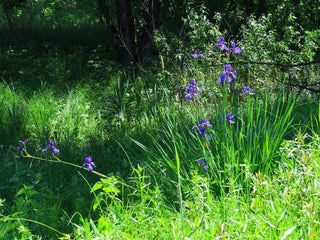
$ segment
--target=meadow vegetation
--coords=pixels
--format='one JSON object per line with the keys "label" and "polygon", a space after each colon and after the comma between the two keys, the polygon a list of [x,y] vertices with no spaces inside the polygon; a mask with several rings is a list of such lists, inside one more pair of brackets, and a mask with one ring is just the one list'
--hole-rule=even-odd
{"label": "meadow vegetation", "polygon": [[[95,38],[102,27],[98,23],[84,24],[86,20],[75,17],[75,11],[69,14],[75,18],[65,28],[58,24],[53,31],[35,31],[32,42],[24,43],[17,38],[12,44],[4,34],[0,50],[0,239],[318,239],[320,230],[320,144],[319,61],[320,31],[309,22],[304,27],[308,30],[302,31],[293,14],[289,14],[282,27],[270,28],[280,10],[273,15],[250,16],[234,36],[229,32],[227,15],[216,12],[210,20],[206,7],[193,8],[189,6],[185,15],[183,36],[174,35],[166,29],[157,33],[154,37],[158,55],[151,59],[147,67],[139,65],[122,66],[110,57],[111,51],[102,34]],[[75,32],[69,35],[67,29],[72,26]]]}

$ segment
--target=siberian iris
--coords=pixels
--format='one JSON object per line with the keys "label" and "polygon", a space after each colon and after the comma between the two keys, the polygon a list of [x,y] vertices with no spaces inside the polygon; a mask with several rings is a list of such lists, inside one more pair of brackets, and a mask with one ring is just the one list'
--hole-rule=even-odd
{"label": "siberian iris", "polygon": [[205,126],[212,127],[212,125],[209,120],[203,119],[202,118],[203,123],[200,125]]}
{"label": "siberian iris", "polygon": [[232,47],[231,49],[230,47],[230,52],[228,53],[231,53],[231,51],[234,51],[236,54],[237,55],[241,54],[242,51],[241,50],[239,47],[236,47],[235,42],[233,42],[231,43]]}
{"label": "siberian iris", "polygon": [[191,130],[191,133],[194,129],[196,133],[199,136],[204,136],[209,140],[213,139],[212,138],[210,135],[206,134],[206,131],[205,126],[209,127],[213,127],[212,126],[208,120],[202,119],[203,123],[200,124],[198,120],[197,123],[197,125],[194,125]]}
{"label": "siberian iris", "polygon": [[231,65],[227,64],[224,67],[224,71],[221,76],[218,80],[222,85],[227,78],[228,83],[230,83],[236,80],[237,77],[236,76],[234,72],[234,68],[231,67]]}
{"label": "siberian iris", "polygon": [[224,39],[222,36],[219,40],[219,43],[215,45],[218,45],[221,50],[226,50],[227,52],[228,48],[224,43]]}
{"label": "siberian iris", "polygon": [[42,148],[42,152],[44,152],[48,150],[49,149],[53,150],[52,151],[52,154],[58,153],[59,152],[59,148],[58,150],[54,145],[54,141],[52,140],[50,140],[50,145],[47,147],[43,149]]}
{"label": "siberian iris", "polygon": [[206,162],[205,158],[197,160],[198,163],[203,163],[203,167],[204,169],[208,169],[208,166]]}
{"label": "siberian iris", "polygon": [[95,168],[96,166],[94,162],[92,162],[92,160],[91,156],[87,157],[85,159],[86,162],[81,166],[83,167],[87,165],[87,169],[88,171],[92,171],[94,166]]}
{"label": "siberian iris", "polygon": [[16,148],[20,151],[25,152],[25,148],[24,147],[27,141],[28,140],[23,141],[19,140],[19,141],[21,145],[18,147]]}
{"label": "siberian iris", "polygon": [[206,56],[204,54],[200,54],[200,50],[197,51],[193,54],[191,54],[192,57],[197,58],[200,56],[205,59],[206,59]]}
{"label": "siberian iris", "polygon": [[254,95],[255,93],[251,91],[252,90],[248,87],[245,87],[244,90],[244,92],[239,94],[240,96],[247,95]]}
{"label": "siberian iris", "polygon": [[194,103],[194,95],[198,100],[200,99],[198,95],[198,91],[201,92],[202,92],[202,88],[197,86],[196,87],[196,82],[194,79],[189,86],[188,88],[187,86],[186,93],[188,94],[184,96]]}
{"label": "siberian iris", "polygon": [[228,114],[226,118],[227,119],[220,119],[219,122],[225,121],[225,120],[231,124],[234,124],[236,122],[232,120],[231,120],[234,116],[234,114]]}

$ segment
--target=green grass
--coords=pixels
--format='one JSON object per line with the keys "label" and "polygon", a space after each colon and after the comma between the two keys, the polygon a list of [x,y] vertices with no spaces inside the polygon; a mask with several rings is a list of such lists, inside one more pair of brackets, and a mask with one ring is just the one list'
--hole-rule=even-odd
{"label": "green grass", "polygon": [[[2,129],[16,128],[20,131],[12,131],[2,148],[3,164],[7,178],[5,189],[13,193],[1,196],[7,200],[8,206],[2,213],[2,234],[25,238],[34,233],[63,237],[56,231],[67,233],[74,239],[114,238],[125,239],[173,238],[210,239],[221,237],[235,239],[295,238],[293,236],[314,237],[318,229],[316,209],[318,208],[316,188],[319,174],[316,167],[319,163],[318,147],[320,138],[315,134],[305,140],[302,134],[287,135],[292,123],[295,107],[280,96],[270,107],[266,98],[248,98],[243,109],[238,110],[235,125],[224,122],[219,123],[219,119],[226,116],[222,108],[208,113],[205,106],[192,108],[166,100],[165,104],[153,110],[154,114],[140,118],[139,122],[128,123],[124,119],[117,128],[106,131],[102,123],[106,117],[94,107],[102,104],[93,101],[91,96],[98,93],[91,91],[90,85],[81,85],[63,95],[56,95],[53,89],[47,88],[26,97],[23,92],[2,83],[2,107]],[[84,156],[92,155],[99,172],[112,174],[104,179],[100,188],[92,186],[99,178],[56,162],[52,163],[20,158],[12,145],[7,151],[9,144],[28,137],[28,152],[35,156],[52,157],[48,154],[43,155],[40,150],[47,145],[49,137],[55,139],[61,160],[80,165],[84,162]],[[200,137],[190,133],[191,126],[200,118],[201,112],[206,114],[214,124],[209,133],[214,137],[206,148]],[[210,167],[206,171],[196,160],[205,156]],[[119,97],[120,102],[115,110],[126,111],[127,102]],[[51,206],[50,217],[42,215],[45,205]],[[105,150],[109,141],[114,149]],[[299,136],[294,140],[285,140],[289,136]],[[118,89],[119,93],[126,95],[127,90]],[[57,223],[56,218],[63,220],[62,225]],[[122,138],[118,132],[127,132]],[[110,156],[114,152],[119,156]],[[67,222],[70,217],[71,225]]]}
{"label": "green grass", "polygon": [[[131,193],[124,204],[123,199],[112,196],[112,200],[106,208],[101,210],[101,216],[95,220],[82,218],[82,225],[75,225],[76,239],[80,238],[151,239],[180,239],[184,237],[195,239],[214,239],[218,238],[235,239],[293,239],[298,238],[313,239],[318,237],[319,225],[319,195],[317,188],[319,172],[318,168],[319,162],[319,151],[315,151],[319,146],[319,136],[310,137],[301,135],[297,140],[284,142],[279,152],[284,161],[272,173],[271,177],[260,172],[254,173],[247,173],[247,177],[251,179],[252,189],[251,194],[243,194],[240,188],[218,198],[212,195],[211,189],[212,183],[210,179],[197,171],[192,172],[190,180],[192,187],[183,201],[185,211],[182,222],[180,213],[168,207],[157,185],[152,187],[147,179],[153,178],[142,174],[134,175]],[[144,173],[143,168],[137,168],[134,172]],[[304,143],[307,137],[310,143]],[[115,181],[112,176],[111,181]]]}
{"label": "green grass", "polygon": [[[161,70],[156,73],[124,69],[100,59],[100,52],[51,52],[47,60],[40,54],[27,54],[17,49],[5,51],[0,60],[7,65],[1,76],[4,81],[0,85],[0,136],[1,178],[0,193],[1,199],[0,216],[0,239],[39,239],[43,238],[82,239],[219,239],[317,239],[319,230],[319,195],[317,191],[319,179],[319,104],[308,97],[303,103],[294,100],[293,94],[287,98],[282,87],[275,96],[272,91],[257,90],[256,95],[241,97],[231,95],[226,84],[223,88],[215,79],[219,78],[220,71],[208,72],[199,65],[190,65],[191,71],[177,76]],[[204,90],[194,105],[184,97],[185,88],[193,78]],[[209,119],[213,126],[206,129],[212,140],[189,131],[202,118]],[[44,153],[40,150],[49,145],[49,139],[55,140],[55,145],[60,151],[56,156],[58,160],[48,151]],[[79,168],[90,155],[97,167],[91,173]],[[17,149],[20,140],[26,140],[27,151],[31,156],[22,156]],[[68,58],[72,63],[80,53],[80,60],[75,62],[74,71],[66,73]],[[234,124],[219,120],[234,112]],[[209,168],[205,169],[197,160],[206,158]],[[11,65],[18,58],[24,58],[25,64]],[[245,83],[240,80],[235,87],[242,90]]]}

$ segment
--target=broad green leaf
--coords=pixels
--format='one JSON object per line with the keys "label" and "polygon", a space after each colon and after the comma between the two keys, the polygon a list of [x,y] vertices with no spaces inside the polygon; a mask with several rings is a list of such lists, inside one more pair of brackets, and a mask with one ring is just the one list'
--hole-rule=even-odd
{"label": "broad green leaf", "polygon": [[94,200],[93,208],[94,212],[98,206],[99,206],[101,201],[102,201],[105,194],[106,193],[100,192],[101,193],[97,194]]}
{"label": "broad green leaf", "polygon": [[103,186],[102,182],[98,182],[92,187],[91,192],[93,192],[97,190],[102,188]]}

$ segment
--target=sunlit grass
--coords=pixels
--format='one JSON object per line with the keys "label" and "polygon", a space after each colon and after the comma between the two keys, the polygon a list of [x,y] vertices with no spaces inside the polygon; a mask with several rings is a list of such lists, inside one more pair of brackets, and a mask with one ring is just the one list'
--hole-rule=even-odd
{"label": "sunlit grass", "polygon": [[[244,195],[240,188],[218,198],[212,194],[210,179],[197,171],[191,173],[190,183],[193,187],[186,196],[183,202],[185,209],[183,229],[179,211],[168,207],[164,200],[165,196],[159,192],[159,187],[149,185],[150,176],[142,175],[133,179],[139,183],[132,189],[126,201],[130,202],[129,206],[121,201],[114,201],[103,211],[97,221],[82,218],[82,226],[76,226],[77,232],[76,238],[85,236],[90,239],[97,237],[136,239],[148,239],[152,238],[165,239],[171,238],[176,239],[187,237],[193,239],[214,239],[218,238],[245,239],[272,239],[316,238],[319,230],[319,217],[316,213],[319,206],[319,194],[317,190],[319,173],[318,169],[319,161],[319,151],[314,151],[319,146],[319,138],[316,134],[308,145],[304,142],[307,136],[300,135],[295,141],[285,141],[279,152],[283,160],[280,166],[272,171],[272,177],[260,172],[253,174],[247,172],[247,176],[251,181],[252,192]],[[142,199],[139,191],[142,187],[144,195]],[[135,199],[131,203],[130,198]],[[139,184],[143,180],[143,185]]]}
{"label": "sunlit grass", "polygon": [[[72,239],[84,238],[147,239],[151,238],[166,239],[188,238],[193,239],[236,238],[240,239],[257,238],[314,237],[319,229],[316,211],[318,204],[317,186],[319,157],[318,151],[319,138],[315,135],[304,140],[303,134],[291,133],[298,138],[293,141],[287,140],[294,113],[293,103],[283,99],[281,95],[269,105],[266,96],[261,100],[258,96],[248,98],[242,103],[244,107],[231,109],[235,114],[235,124],[218,121],[228,113],[223,108],[208,112],[204,104],[197,108],[173,103],[167,97],[165,102],[154,106],[150,115],[146,114],[134,123],[126,123],[130,104],[119,97],[119,108],[111,108],[112,112],[123,111],[125,117],[116,129],[108,128],[107,133],[102,123],[107,107],[100,114],[95,107],[102,105],[92,99],[89,85],[75,89],[59,97],[49,88],[27,97],[7,85],[2,85],[2,110],[3,129],[12,124],[11,119],[17,118],[15,126],[20,127],[24,135],[13,131],[8,140],[16,142],[22,138],[29,138],[30,152],[41,155],[41,148],[47,146],[49,138],[54,138],[60,150],[59,156],[69,162],[82,165],[85,156],[90,153],[99,169],[105,174],[112,173],[105,181],[105,189],[92,186],[99,179],[86,174],[87,184],[73,168],[23,159],[24,166],[17,161],[17,168],[11,172],[19,171],[19,181],[13,178],[7,182],[8,186],[14,186],[19,191],[11,211],[20,211],[25,213],[15,220],[3,217],[9,213],[8,209],[2,212],[3,216],[2,233],[26,238],[34,233],[42,234],[48,231],[55,236],[66,237],[48,228],[23,219],[30,218],[69,234]],[[205,145],[201,138],[190,131],[197,120],[201,120],[202,112],[214,126],[207,132],[213,137]],[[66,216],[58,213],[66,208],[69,213],[70,223],[66,229],[51,218],[46,218],[40,213],[45,210],[36,201],[52,205],[51,215],[63,219],[64,225],[68,223]],[[12,155],[18,154],[12,147],[8,152],[3,166],[9,168]],[[205,156],[210,167],[206,170],[196,161]],[[34,194],[21,193],[24,184],[33,188]],[[108,171],[102,160],[112,159],[112,170]],[[121,135],[112,132],[123,128],[131,135]],[[111,139],[110,135],[114,137],[113,149],[104,144]],[[39,198],[45,191],[44,186],[49,186],[46,198]],[[108,190],[113,183],[120,191]],[[117,89],[122,95],[128,90]],[[54,204],[58,196],[63,198]],[[19,226],[25,230],[16,231]],[[16,110],[12,111],[12,106],[17,106]],[[25,182],[29,175],[31,181]]]}
{"label": "sunlit grass", "polygon": [[[319,173],[319,115],[308,116],[318,105],[301,105],[293,100],[293,96],[286,97],[281,87],[277,95],[260,90],[254,95],[233,97],[226,85],[222,86],[217,82],[218,73],[208,74],[199,65],[193,73],[173,86],[165,82],[166,73],[158,74],[156,81],[151,74],[136,76],[126,71],[124,75],[119,69],[112,71],[112,67],[106,69],[107,74],[103,73],[104,65],[97,62],[91,62],[98,70],[87,76],[88,80],[71,81],[63,74],[64,64],[57,59],[51,67],[57,71],[52,77],[61,76],[58,85],[65,80],[65,85],[57,87],[50,81],[39,85],[38,81],[30,88],[24,89],[22,85],[0,83],[0,135],[1,173],[3,184],[0,189],[2,198],[7,200],[2,204],[0,214],[0,236],[10,236],[20,239],[35,239],[45,237],[68,239],[202,239],[255,239],[316,238],[319,230],[318,205],[319,196],[317,192]],[[193,78],[204,90],[194,104],[185,97],[185,88]],[[190,130],[202,119],[210,120],[212,126],[205,131],[212,139],[208,139]],[[87,156],[91,156],[100,175],[80,169]],[[22,157],[16,148],[21,140],[25,140],[30,154],[35,157]],[[49,140],[54,140],[59,152],[56,156],[60,162],[48,151],[44,153],[40,150],[49,145]],[[234,113],[234,123],[219,121]],[[209,166],[207,170],[197,161],[204,158]],[[37,157],[51,160],[41,162]],[[97,80],[96,76],[108,78]],[[301,114],[301,108],[305,110],[305,114]],[[304,125],[303,118],[308,118]]]}

